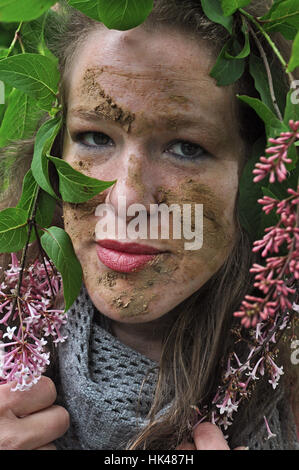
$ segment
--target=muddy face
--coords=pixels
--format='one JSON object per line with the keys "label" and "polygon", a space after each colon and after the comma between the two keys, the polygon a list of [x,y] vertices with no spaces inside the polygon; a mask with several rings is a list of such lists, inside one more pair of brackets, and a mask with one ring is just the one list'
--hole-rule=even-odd
{"label": "muddy face", "polygon": [[[140,27],[128,32],[111,31],[103,28],[91,33],[87,41],[78,49],[68,76],[67,119],[63,156],[74,168],[90,176],[103,180],[117,180],[116,184],[86,203],[76,205],[64,204],[64,222],[84,271],[84,280],[92,301],[101,312],[113,320],[130,323],[141,323],[159,319],[202,286],[222,265],[231,252],[235,235],[234,209],[238,186],[238,171],[243,158],[243,144],[238,134],[231,87],[217,87],[209,73],[216,59],[205,44],[167,30],[150,34]],[[184,204],[203,204],[203,244],[199,250],[185,250],[185,238],[173,239],[171,231],[169,239],[136,240],[162,251],[141,269],[126,273],[111,269],[100,261],[96,252],[96,226],[99,219],[95,214],[96,207],[107,202],[115,211],[109,215],[117,219],[120,215],[118,197],[125,197],[127,206],[142,203],[149,217],[151,204],[177,204],[182,209]],[[191,218],[194,230],[194,212]]]}

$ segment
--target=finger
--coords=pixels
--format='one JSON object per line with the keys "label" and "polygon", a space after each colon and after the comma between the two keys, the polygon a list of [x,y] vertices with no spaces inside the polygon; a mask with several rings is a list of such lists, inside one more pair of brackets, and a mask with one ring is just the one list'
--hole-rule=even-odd
{"label": "finger", "polygon": [[58,405],[54,405],[48,408],[20,419],[17,422],[14,426],[15,428],[15,435],[20,436],[19,440],[16,444],[19,450],[31,450],[40,448],[45,446],[62,436],[67,430],[69,426],[69,415],[66,409]]}
{"label": "finger", "polygon": [[44,446],[43,446],[36,449],[34,450],[57,450],[56,446],[53,444],[49,444]]}
{"label": "finger", "polygon": [[189,442],[184,442],[180,444],[175,450],[196,450],[196,448],[194,444]]}
{"label": "finger", "polygon": [[24,391],[18,391],[12,392],[11,389],[15,385],[12,383],[8,383],[0,386],[0,414],[6,415],[5,410],[11,410],[16,416],[20,417],[25,416],[48,407],[52,405],[56,399],[57,394],[55,386],[52,380],[46,376],[42,376],[39,381],[28,390]]}
{"label": "finger", "polygon": [[193,431],[193,436],[195,444],[197,450],[230,450],[228,445],[220,429],[214,424],[208,422],[204,422],[196,426]]}
{"label": "finger", "polygon": [[233,449],[234,450],[249,450],[249,447],[244,446],[240,446]]}

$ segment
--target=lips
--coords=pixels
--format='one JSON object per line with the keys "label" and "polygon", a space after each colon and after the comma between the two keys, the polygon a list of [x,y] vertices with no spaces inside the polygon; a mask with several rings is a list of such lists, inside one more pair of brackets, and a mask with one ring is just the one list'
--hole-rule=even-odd
{"label": "lips", "polygon": [[106,266],[111,269],[119,272],[128,273],[141,268],[147,263],[155,258],[158,254],[163,252],[147,245],[141,245],[137,243],[123,243],[113,240],[102,240],[97,242],[96,249],[99,260]]}

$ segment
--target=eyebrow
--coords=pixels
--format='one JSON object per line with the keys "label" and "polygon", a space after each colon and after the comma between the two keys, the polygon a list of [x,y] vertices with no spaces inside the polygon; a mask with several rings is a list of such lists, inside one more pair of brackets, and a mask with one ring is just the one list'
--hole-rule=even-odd
{"label": "eyebrow", "polygon": [[[154,123],[163,125],[168,128],[175,129],[177,127],[185,128],[190,127],[211,130],[211,129],[219,135],[224,136],[224,126],[218,126],[215,122],[208,119],[202,115],[198,116],[179,112],[173,115],[161,113],[156,113],[153,119],[146,118],[150,124]],[[112,122],[117,123],[112,117],[101,110],[87,109],[80,107],[68,109],[69,116],[73,116],[85,120],[94,122],[95,121],[108,120]]]}
{"label": "eyebrow", "polygon": [[68,111],[68,113],[72,116],[78,117],[87,120],[93,120],[91,121],[105,119],[110,120],[114,120],[108,114],[101,110],[97,110],[97,111],[93,110],[89,110],[82,108],[73,108]]}

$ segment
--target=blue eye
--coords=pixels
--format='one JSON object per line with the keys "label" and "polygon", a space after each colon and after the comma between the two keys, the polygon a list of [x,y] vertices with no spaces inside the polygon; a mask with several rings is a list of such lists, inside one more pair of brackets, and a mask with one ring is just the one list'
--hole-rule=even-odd
{"label": "blue eye", "polygon": [[76,140],[77,140],[81,143],[79,144],[89,147],[100,147],[113,146],[114,144],[113,140],[110,137],[103,133],[99,132],[84,132],[86,133],[81,133],[76,136]]}
{"label": "blue eye", "polygon": [[173,155],[177,158],[182,159],[187,159],[192,160],[200,158],[206,155],[208,153],[199,145],[191,142],[185,141],[177,141],[177,142],[173,144],[167,148],[167,152]]}

